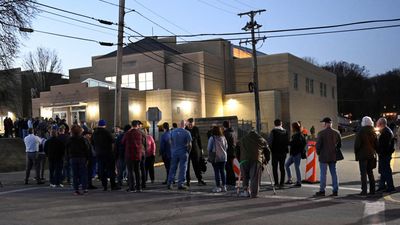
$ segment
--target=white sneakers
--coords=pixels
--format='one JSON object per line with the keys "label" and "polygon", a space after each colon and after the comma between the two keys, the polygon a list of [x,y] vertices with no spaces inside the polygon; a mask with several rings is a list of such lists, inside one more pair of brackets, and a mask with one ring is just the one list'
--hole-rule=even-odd
{"label": "white sneakers", "polygon": [[50,184],[51,189],[52,188],[55,188],[57,186],[53,184]]}
{"label": "white sneakers", "polygon": [[250,197],[250,195],[249,191],[244,191],[240,193],[239,196],[240,197]]}
{"label": "white sneakers", "polygon": [[216,187],[212,189],[213,194],[214,193],[227,192],[227,187],[225,186],[221,186],[223,187]]}

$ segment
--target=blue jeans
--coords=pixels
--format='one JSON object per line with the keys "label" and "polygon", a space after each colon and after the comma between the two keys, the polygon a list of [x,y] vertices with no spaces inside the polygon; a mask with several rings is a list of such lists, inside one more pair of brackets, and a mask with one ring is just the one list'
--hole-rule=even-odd
{"label": "blue jeans", "polygon": [[379,172],[381,176],[380,178],[379,187],[381,189],[383,189],[388,188],[386,189],[392,190],[396,188],[394,188],[392,170],[390,164],[392,157],[390,156],[384,156],[380,155],[379,158]]}
{"label": "blue jeans", "polygon": [[301,174],[300,169],[301,157],[301,153],[299,153],[295,155],[290,155],[285,164],[285,166],[289,181],[292,177],[290,167],[294,162],[295,165],[296,175],[297,179],[297,183],[301,183]]}
{"label": "blue jeans", "polygon": [[171,165],[168,180],[168,184],[172,184],[174,182],[177,169],[179,163],[178,187],[184,185],[185,181],[186,172],[187,168],[188,170],[187,165],[189,155],[186,151],[186,153],[179,153],[173,154],[171,160]]}
{"label": "blue jeans", "polygon": [[83,185],[82,186],[82,190],[86,190],[87,188],[88,177],[87,172],[88,172],[87,169],[86,165],[87,161],[86,158],[71,158],[70,160],[70,164],[72,169],[73,175],[73,187],[75,191],[78,191],[79,189],[79,184]]}
{"label": "blue jeans", "polygon": [[215,162],[217,163],[213,163],[214,172],[215,174],[215,178],[216,186],[219,187],[220,187],[222,180],[222,186],[225,186],[226,184],[225,167],[226,162]]}
{"label": "blue jeans", "polygon": [[333,192],[338,192],[339,186],[337,174],[336,169],[336,162],[332,163],[324,163],[320,162],[320,190],[321,192],[325,192],[326,184],[326,180],[327,168],[329,165],[329,169],[332,179]]}

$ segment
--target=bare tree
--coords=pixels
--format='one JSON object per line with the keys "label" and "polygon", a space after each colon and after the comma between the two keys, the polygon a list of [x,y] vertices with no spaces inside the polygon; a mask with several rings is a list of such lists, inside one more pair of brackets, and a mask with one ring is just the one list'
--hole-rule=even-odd
{"label": "bare tree", "polygon": [[319,67],[320,66],[317,59],[313,57],[305,56],[307,57],[303,57],[303,61],[304,59],[305,61],[310,63],[314,65]]}
{"label": "bare tree", "polygon": [[23,68],[27,70],[31,70],[34,72],[33,79],[34,90],[32,90],[32,97],[36,97],[37,94],[45,89],[47,81],[46,79],[47,73],[62,73],[61,59],[58,56],[55,50],[51,50],[43,47],[38,47],[34,52],[30,52],[24,57],[23,64]]}
{"label": "bare tree", "polygon": [[26,37],[26,33],[20,31],[19,28],[22,27],[29,27],[30,23],[37,11],[33,2],[29,0],[0,0],[0,68],[6,69],[11,67],[12,64],[18,53],[18,49],[20,45],[20,37]]}

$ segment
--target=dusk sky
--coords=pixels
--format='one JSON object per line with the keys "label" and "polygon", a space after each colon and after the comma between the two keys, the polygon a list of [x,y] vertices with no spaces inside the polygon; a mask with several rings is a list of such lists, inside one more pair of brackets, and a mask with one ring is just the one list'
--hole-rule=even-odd
{"label": "dusk sky", "polygon": [[[334,1],[320,0],[291,1],[287,0],[262,1],[230,0],[173,0],[167,1],[145,0],[126,0],[126,7],[134,9],[176,34],[182,34],[240,32],[249,17],[240,18],[236,13],[257,9],[267,9],[265,13],[256,17],[257,22],[263,25],[262,30],[268,30],[315,26],[330,25],[368,20],[400,18],[400,1],[394,0],[377,1],[371,0],[338,0]],[[343,60],[364,66],[369,70],[371,75],[382,73],[395,68],[400,68],[400,27],[394,28],[344,33],[268,39],[259,50],[269,54],[288,52],[299,57],[313,57],[321,64],[335,60]],[[101,55],[115,50],[117,46],[109,47],[101,46],[95,43],[58,37],[37,33],[32,33],[21,48],[21,56],[39,46],[55,49],[62,60],[64,73],[68,74],[68,69],[90,66],[92,56]],[[39,30],[116,43],[117,39],[117,32],[77,22],[46,13],[39,13],[32,22],[32,28]],[[110,20],[114,22],[118,22],[118,7],[113,6],[97,0],[69,0],[39,0],[38,2],[100,19]],[[125,17],[126,25],[145,35],[171,35],[156,25],[149,22],[135,12],[130,12]],[[94,21],[46,8],[42,9],[93,23]],[[392,22],[351,27],[358,28],[385,25],[396,25],[400,22]],[[172,25],[142,6],[143,5],[180,27]],[[16,60],[15,66],[20,66],[20,60]],[[106,0],[117,4],[118,0]],[[118,26],[107,26],[116,30]],[[333,29],[349,29],[350,27]]]}

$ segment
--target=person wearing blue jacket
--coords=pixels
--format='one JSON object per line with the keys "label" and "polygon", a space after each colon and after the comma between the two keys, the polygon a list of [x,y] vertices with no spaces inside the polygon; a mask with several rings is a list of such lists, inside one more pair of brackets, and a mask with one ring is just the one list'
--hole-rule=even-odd
{"label": "person wearing blue jacket", "polygon": [[165,182],[163,182],[164,185],[167,184],[169,174],[171,159],[171,132],[169,128],[169,125],[166,121],[164,124],[163,122],[163,127],[164,133],[161,137],[160,144],[160,155],[162,158],[166,171],[166,178]]}

